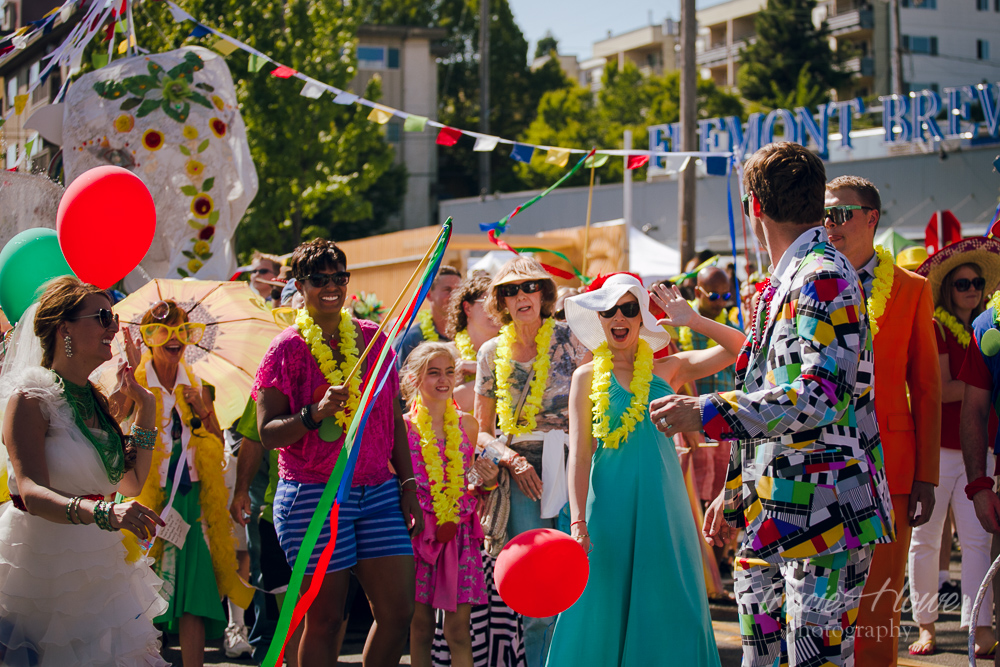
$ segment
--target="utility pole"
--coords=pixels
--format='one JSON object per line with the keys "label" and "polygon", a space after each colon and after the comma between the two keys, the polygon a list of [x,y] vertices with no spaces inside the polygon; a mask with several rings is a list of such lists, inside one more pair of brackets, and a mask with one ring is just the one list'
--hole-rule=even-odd
{"label": "utility pole", "polygon": [[[695,0],[681,0],[681,54],[680,65],[681,73],[680,96],[681,151],[697,151],[696,121],[697,117],[697,101],[696,97],[697,69],[695,60],[696,20]],[[686,167],[679,174],[679,196],[678,215],[679,249],[682,268],[695,255],[696,224],[696,171],[694,159],[689,159],[685,161]]]}
{"label": "utility pole", "polygon": [[[490,101],[489,94],[489,38],[490,16],[490,0],[480,0],[479,68],[480,90],[480,114],[479,131],[483,134],[489,134]],[[487,195],[491,189],[491,167],[490,162],[491,152],[485,151],[479,153],[479,189],[482,196]]]}
{"label": "utility pole", "polygon": [[902,46],[900,22],[899,0],[889,0],[890,24],[891,74],[892,78],[891,86],[893,95],[901,96],[905,94],[902,57]]}

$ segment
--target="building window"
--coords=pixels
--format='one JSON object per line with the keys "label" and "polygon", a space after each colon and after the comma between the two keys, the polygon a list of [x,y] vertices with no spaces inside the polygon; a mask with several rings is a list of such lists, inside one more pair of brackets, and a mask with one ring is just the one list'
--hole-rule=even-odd
{"label": "building window", "polygon": [[976,0],[976,6],[978,11],[988,11],[989,7],[989,0]]}
{"label": "building window", "polygon": [[[400,66],[399,62],[400,52],[399,48],[388,48],[388,69],[398,69]],[[996,1],[1000,2],[1000,0]]]}
{"label": "building window", "polygon": [[357,49],[358,69],[386,69],[386,47],[359,46]]}
{"label": "building window", "polygon": [[15,166],[17,159],[17,147],[16,143],[12,143],[7,146],[6,165],[6,169],[11,169]]}
{"label": "building window", "polygon": [[938,55],[938,41],[936,36],[920,36],[902,35],[902,44],[904,51],[914,54],[934,55]]}
{"label": "building window", "polygon": [[930,9],[935,10],[937,7],[937,0],[901,0],[901,6],[905,8]]}
{"label": "building window", "polygon": [[989,47],[989,41],[980,39],[978,39],[976,45],[976,56],[978,60],[990,60]]}

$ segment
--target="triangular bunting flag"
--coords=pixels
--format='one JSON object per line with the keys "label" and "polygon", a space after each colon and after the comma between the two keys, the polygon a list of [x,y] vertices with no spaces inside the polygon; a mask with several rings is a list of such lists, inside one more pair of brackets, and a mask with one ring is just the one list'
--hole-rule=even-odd
{"label": "triangular bunting flag", "polygon": [[596,154],[587,158],[584,164],[584,168],[597,168],[602,166],[607,163],[609,156],[608,154]]}
{"label": "triangular bunting flag", "polygon": [[31,153],[33,145],[35,140],[33,139],[30,140],[26,142],[24,151],[25,155],[30,156],[31,156]]}
{"label": "triangular bunting flag", "polygon": [[[29,96],[26,94],[15,96],[15,114],[20,115],[24,110],[26,106]],[[105,53],[105,58],[107,57]]]}
{"label": "triangular bunting flag", "polygon": [[377,106],[373,107],[367,118],[372,121],[382,125],[386,124],[393,116],[392,112],[386,108]]}
{"label": "triangular bunting flag", "polygon": [[516,161],[527,163],[531,161],[535,148],[533,145],[521,144],[515,143],[509,156]]}
{"label": "triangular bunting flag", "polygon": [[135,46],[136,44],[135,35],[130,35],[128,39],[121,42],[118,47],[117,51],[119,55],[124,55],[127,51],[130,46]]}
{"label": "triangular bunting flag", "polygon": [[647,154],[643,155],[629,155],[627,159],[627,169],[632,170],[645,166],[649,161],[650,156]]}
{"label": "triangular bunting flag", "polygon": [[168,9],[174,22],[176,23],[183,22],[187,20],[193,20],[190,14],[186,12],[172,3],[168,3]]}
{"label": "triangular bunting flag", "polygon": [[314,80],[308,80],[305,84],[300,92],[302,96],[313,99],[317,99],[321,97],[324,91],[324,87]]}
{"label": "triangular bunting flag", "polygon": [[126,34],[127,28],[124,21],[118,21],[115,25],[114,30],[115,34]]}
{"label": "triangular bunting flag", "polygon": [[269,60],[264,56],[256,54],[251,54],[248,63],[248,68],[250,72],[259,72]]}
{"label": "triangular bunting flag", "polygon": [[225,39],[219,38],[212,46],[213,49],[225,56],[227,56],[231,54],[239,48],[236,44]]}
{"label": "triangular bunting flag", "polygon": [[461,130],[454,128],[445,126],[440,129],[436,141],[437,145],[450,146],[454,146],[462,136]]}
{"label": "triangular bunting flag", "polygon": [[411,114],[405,119],[403,128],[405,132],[422,132],[425,128],[428,118],[421,116]]}
{"label": "triangular bunting flag", "polygon": [[707,156],[704,160],[706,167],[706,171],[708,175],[719,176],[725,176],[727,173],[727,158],[720,156]]}
{"label": "triangular bunting flag", "polygon": [[569,149],[555,148],[551,148],[547,150],[545,163],[556,165],[560,167],[565,167],[568,163],[570,153]]}
{"label": "triangular bunting flag", "polygon": [[94,70],[99,69],[107,65],[109,60],[108,56],[106,52],[102,53],[94,52],[92,54],[92,65]]}
{"label": "triangular bunting flag", "polygon": [[482,135],[477,137],[476,143],[473,150],[477,152],[489,152],[494,150],[498,143],[499,138],[495,136]]}
{"label": "triangular bunting flag", "polygon": [[211,32],[208,28],[198,23],[188,36],[194,38],[199,38],[209,34],[211,34]]}
{"label": "triangular bunting flag", "polygon": [[297,71],[287,66],[283,65],[280,65],[273,70],[272,69],[271,75],[277,78],[287,79],[295,75]]}
{"label": "triangular bunting flag", "polygon": [[347,91],[343,91],[336,95],[333,101],[338,104],[345,105],[353,104],[355,102],[359,99],[358,95],[351,93]]}

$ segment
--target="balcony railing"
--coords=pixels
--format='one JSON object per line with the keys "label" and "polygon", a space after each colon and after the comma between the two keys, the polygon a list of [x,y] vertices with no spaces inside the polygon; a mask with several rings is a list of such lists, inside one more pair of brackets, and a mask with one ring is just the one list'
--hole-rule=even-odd
{"label": "balcony railing", "polygon": [[833,16],[827,17],[826,21],[831,32],[835,35],[841,35],[862,30],[869,30],[873,28],[873,13],[871,9],[856,9]]}
{"label": "balcony railing", "polygon": [[872,57],[866,56],[852,58],[846,61],[844,65],[845,70],[857,73],[861,76],[866,77],[874,76],[874,61]]}
{"label": "balcony railing", "polygon": [[757,37],[752,37],[748,40],[741,40],[734,42],[730,48],[724,44],[720,45],[715,45],[711,48],[696,54],[696,63],[700,66],[708,67],[720,64],[726,61],[730,55],[737,60],[741,49],[746,47],[747,43],[754,43]]}

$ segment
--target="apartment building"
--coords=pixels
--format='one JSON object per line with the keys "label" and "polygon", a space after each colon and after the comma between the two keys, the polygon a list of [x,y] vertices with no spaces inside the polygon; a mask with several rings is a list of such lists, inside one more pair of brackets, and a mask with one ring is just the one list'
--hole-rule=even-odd
{"label": "apartment building", "polygon": [[[382,102],[392,107],[436,120],[438,83],[436,58],[448,55],[438,44],[446,35],[446,29],[398,26],[363,25],[358,28],[357,74],[350,86],[352,93],[361,94],[374,76],[381,77]],[[403,120],[395,117],[385,125],[386,140],[395,148],[395,162],[405,165],[409,176],[406,194],[400,213],[389,222],[398,230],[433,225],[437,218],[437,150],[435,133],[431,130],[403,133]]]}

